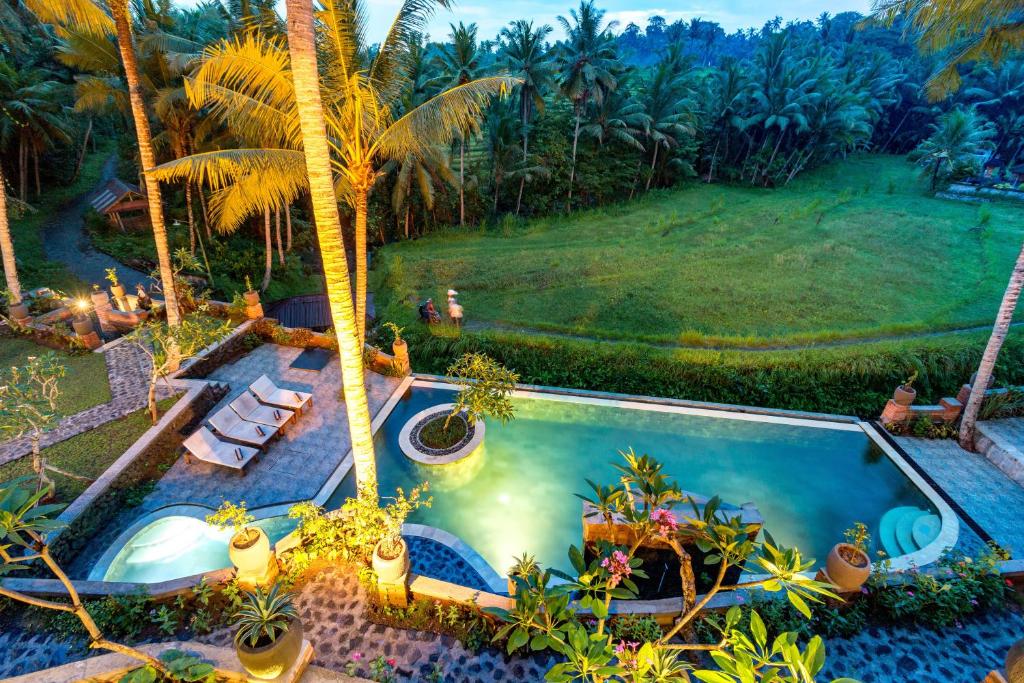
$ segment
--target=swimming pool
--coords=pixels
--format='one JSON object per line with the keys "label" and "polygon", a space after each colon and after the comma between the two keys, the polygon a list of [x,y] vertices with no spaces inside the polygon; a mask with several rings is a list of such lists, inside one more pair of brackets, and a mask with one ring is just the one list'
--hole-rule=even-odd
{"label": "swimming pool", "polygon": [[[589,492],[585,478],[608,484],[614,481],[618,451],[630,448],[657,458],[684,490],[709,496],[717,495],[730,504],[754,503],[764,518],[766,528],[780,544],[799,547],[805,557],[823,562],[830,548],[855,521],[866,522],[877,545],[893,555],[909,555],[918,565],[935,557],[939,540],[951,545],[956,536],[956,517],[914,472],[859,422],[803,419],[697,408],[653,400],[630,400],[522,390],[515,395],[516,418],[507,424],[489,424],[483,448],[466,460],[443,466],[420,465],[401,454],[398,435],[409,418],[427,407],[452,401],[451,386],[417,379],[407,396],[396,403],[375,435],[380,495],[430,481],[433,506],[416,512],[409,521],[442,529],[463,540],[500,574],[523,552],[533,553],[542,565],[565,568],[567,546],[581,543],[581,502],[572,494]],[[115,562],[93,570],[107,580],[153,581],[144,563]],[[227,567],[226,550],[195,549],[179,560],[190,568],[164,571],[186,577],[200,564],[190,557],[201,552],[216,556]],[[327,499],[325,507],[335,509],[355,490],[351,471]]]}

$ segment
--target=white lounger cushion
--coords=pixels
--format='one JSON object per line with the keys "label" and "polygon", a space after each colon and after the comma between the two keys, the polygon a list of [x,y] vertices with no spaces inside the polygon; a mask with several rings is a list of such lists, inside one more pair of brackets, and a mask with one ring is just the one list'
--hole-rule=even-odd
{"label": "white lounger cushion", "polygon": [[296,410],[300,410],[311,402],[312,395],[308,393],[279,388],[265,375],[263,375],[250,385],[250,389],[262,403]]}
{"label": "white lounger cushion", "polygon": [[280,427],[289,421],[295,413],[285,408],[280,408],[262,405],[248,392],[244,392],[228,405],[244,420],[274,427]]}
{"label": "white lounger cushion", "polygon": [[219,440],[207,427],[201,427],[183,443],[191,456],[208,463],[241,471],[259,453],[257,449],[247,446],[228,443]]}
{"label": "white lounger cushion", "polygon": [[264,446],[277,432],[279,428],[266,425],[262,425],[244,420],[240,417],[229,407],[225,407],[209,418],[210,423],[222,437],[260,447]]}

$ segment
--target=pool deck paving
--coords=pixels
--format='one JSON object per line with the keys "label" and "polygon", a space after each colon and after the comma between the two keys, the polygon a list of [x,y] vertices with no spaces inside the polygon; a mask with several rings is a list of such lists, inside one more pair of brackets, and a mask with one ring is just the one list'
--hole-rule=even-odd
{"label": "pool deck paving", "polygon": [[[313,407],[303,412],[279,439],[271,442],[259,461],[251,464],[245,476],[200,462],[188,464],[181,457],[167,472],[143,503],[142,511],[151,511],[171,504],[188,503],[216,507],[226,500],[234,502],[245,501],[249,509],[313,498],[343,461],[350,448],[346,406],[341,396],[342,381],[339,363],[332,362],[319,372],[289,368],[302,349],[265,343],[233,363],[222,366],[205,378],[230,385],[229,393],[209,412],[209,416],[227,406],[261,375],[265,374],[280,387],[313,394]],[[371,417],[381,409],[401,383],[401,379],[366,373],[366,388]]]}
{"label": "pool deck paving", "polygon": [[[896,437],[896,441],[969,516],[1001,546],[1017,558],[1024,557],[1024,488],[1008,477],[983,455],[963,450],[955,440]],[[970,531],[961,525],[961,535]]]}

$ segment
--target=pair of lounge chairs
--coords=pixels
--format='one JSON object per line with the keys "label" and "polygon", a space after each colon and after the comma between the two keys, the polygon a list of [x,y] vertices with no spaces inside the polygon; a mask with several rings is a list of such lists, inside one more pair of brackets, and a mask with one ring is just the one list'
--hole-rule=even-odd
{"label": "pair of lounge chairs", "polygon": [[209,418],[209,423],[216,430],[217,436],[205,426],[201,427],[184,442],[187,462],[191,462],[192,458],[238,471],[244,475],[245,469],[258,455],[272,438],[280,433],[305,408],[312,405],[312,394],[279,388],[264,374],[244,392],[227,406]]}

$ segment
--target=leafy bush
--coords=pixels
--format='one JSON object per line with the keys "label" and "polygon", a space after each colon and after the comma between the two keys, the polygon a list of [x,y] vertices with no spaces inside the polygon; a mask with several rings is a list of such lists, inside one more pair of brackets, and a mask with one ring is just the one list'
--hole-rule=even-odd
{"label": "leafy bush", "polygon": [[475,652],[490,643],[497,631],[498,623],[473,607],[424,599],[415,599],[405,608],[394,607],[376,600],[376,592],[371,591],[368,607],[368,617],[375,622],[400,628],[432,632],[457,638],[469,651]]}
{"label": "leafy bush", "polygon": [[[980,335],[962,335],[900,343],[884,343],[828,349],[750,353],[688,350],[668,351],[641,345],[605,344],[498,332],[449,334],[446,330],[413,326],[405,331],[416,370],[442,375],[452,361],[467,352],[484,353],[520,375],[520,381],[534,384],[737,404],[875,417],[880,413],[895,386],[906,379],[906,368],[919,370],[918,394],[935,399],[955,394],[977,366],[985,341]],[[1010,337],[1003,346],[996,372],[1003,382],[1024,383],[1024,339]]]}
{"label": "leafy bush", "polygon": [[625,615],[610,619],[610,629],[616,641],[623,641],[639,643],[656,642],[662,637],[663,631],[655,619],[649,616]]}

